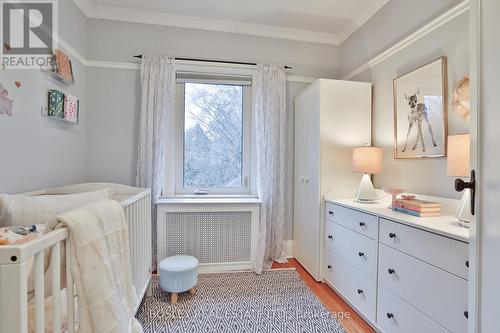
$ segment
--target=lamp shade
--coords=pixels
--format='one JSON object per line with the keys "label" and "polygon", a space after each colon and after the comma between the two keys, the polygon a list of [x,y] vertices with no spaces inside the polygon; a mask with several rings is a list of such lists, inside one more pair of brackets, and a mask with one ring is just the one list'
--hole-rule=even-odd
{"label": "lamp shade", "polygon": [[448,144],[447,148],[448,152],[447,168],[447,172],[448,176],[459,177],[466,177],[470,176],[470,134],[460,134],[458,135],[454,135],[448,136]]}
{"label": "lamp shade", "polygon": [[382,149],[377,147],[357,147],[353,149],[352,162],[352,171],[355,172],[371,174],[376,174],[381,172],[382,162]]}

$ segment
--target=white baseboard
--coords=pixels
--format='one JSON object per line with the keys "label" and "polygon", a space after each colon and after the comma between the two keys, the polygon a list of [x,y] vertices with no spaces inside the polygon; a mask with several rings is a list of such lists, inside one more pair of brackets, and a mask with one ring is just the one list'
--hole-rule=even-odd
{"label": "white baseboard", "polygon": [[241,271],[247,271],[252,269],[252,265],[251,262],[231,262],[227,263],[220,263],[200,264],[197,271],[200,273],[216,273],[220,272]]}
{"label": "white baseboard", "polygon": [[[251,262],[230,262],[228,263],[218,263],[204,264],[200,264],[198,270],[199,273],[215,273],[219,272],[242,271],[247,271],[252,269],[252,265]],[[293,240],[284,240],[285,253],[285,257],[288,259],[293,258]]]}

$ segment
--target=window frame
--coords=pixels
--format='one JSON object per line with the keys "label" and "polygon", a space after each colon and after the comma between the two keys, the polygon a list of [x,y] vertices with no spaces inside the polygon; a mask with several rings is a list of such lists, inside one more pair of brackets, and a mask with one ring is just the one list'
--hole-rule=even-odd
{"label": "window frame", "polygon": [[[185,116],[185,82],[176,82],[175,114],[173,118],[174,130],[173,138],[175,146],[175,150],[173,166],[174,172],[169,182],[173,188],[171,192],[175,196],[205,197],[210,196],[252,196],[254,189],[254,184],[252,175],[254,155],[254,151],[252,143],[253,136],[252,97],[252,85],[242,85],[243,101],[243,129],[242,146],[243,150],[242,163],[242,186],[238,188],[210,188],[202,187],[198,188],[190,187],[184,187],[184,180]],[[235,83],[227,80],[217,80],[216,83],[212,80],[206,80],[207,84],[222,84],[235,85]],[[206,191],[208,195],[203,195],[195,194],[196,190]],[[193,80],[192,83],[203,83],[203,80]],[[213,73],[215,80],[219,74]],[[202,75],[206,76],[207,72]]]}

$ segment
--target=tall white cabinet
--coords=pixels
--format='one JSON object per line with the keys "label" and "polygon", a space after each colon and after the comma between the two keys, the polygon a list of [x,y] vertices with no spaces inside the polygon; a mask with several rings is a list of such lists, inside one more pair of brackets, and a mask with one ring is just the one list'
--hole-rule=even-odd
{"label": "tall white cabinet", "polygon": [[324,225],[322,222],[324,217],[323,196],[334,188],[356,188],[362,175],[351,172],[352,147],[371,144],[371,83],[319,79],[298,95],[295,100],[295,154],[294,185],[294,256],[316,280],[320,281],[320,266],[322,262]]}

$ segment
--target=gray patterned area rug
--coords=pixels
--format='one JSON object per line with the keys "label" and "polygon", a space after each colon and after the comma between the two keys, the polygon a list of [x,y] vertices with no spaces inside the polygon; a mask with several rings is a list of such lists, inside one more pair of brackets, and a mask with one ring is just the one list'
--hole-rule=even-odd
{"label": "gray patterned area rug", "polygon": [[222,333],[226,332],[237,333],[285,332],[346,333],[332,313],[326,309],[300,278],[296,270],[270,270],[258,276],[251,272],[200,274],[195,296],[188,293],[180,294],[176,305],[170,305],[170,294],[160,289],[158,276],[152,277],[153,293],[151,297],[145,297],[137,315],[146,333],[188,332],[193,333]]}

